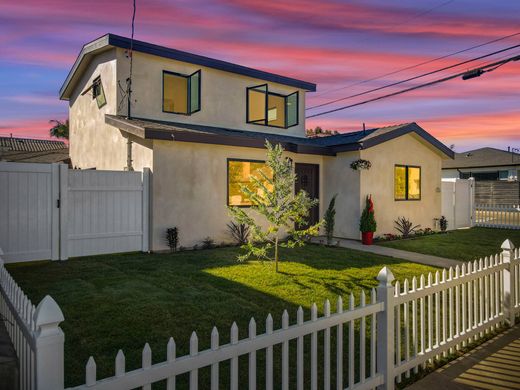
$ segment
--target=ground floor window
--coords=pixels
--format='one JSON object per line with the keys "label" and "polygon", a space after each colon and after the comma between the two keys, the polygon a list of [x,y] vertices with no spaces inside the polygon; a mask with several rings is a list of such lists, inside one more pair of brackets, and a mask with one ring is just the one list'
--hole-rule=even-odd
{"label": "ground floor window", "polygon": [[417,166],[396,165],[394,169],[394,200],[421,200],[421,168]]}
{"label": "ground floor window", "polygon": [[250,160],[228,159],[227,174],[228,201],[227,202],[229,206],[240,206],[244,207],[251,206],[252,202],[242,189],[243,184],[253,191],[252,176],[265,181],[265,177],[272,178],[272,171],[267,166],[264,161]]}

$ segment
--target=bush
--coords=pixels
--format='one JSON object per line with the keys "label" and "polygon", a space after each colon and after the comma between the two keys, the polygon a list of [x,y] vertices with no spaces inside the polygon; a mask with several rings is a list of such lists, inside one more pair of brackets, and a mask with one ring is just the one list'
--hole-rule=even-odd
{"label": "bush", "polygon": [[250,231],[250,227],[245,224],[241,223],[236,223],[232,220],[231,222],[227,224],[228,229],[231,236],[238,245],[243,245],[247,243],[249,237]]}
{"label": "bush", "polygon": [[444,232],[446,231],[448,226],[448,222],[446,218],[443,216],[442,215],[439,221],[439,225],[442,232]]}
{"label": "bush", "polygon": [[208,236],[202,242],[202,246],[201,244],[202,249],[211,249],[215,247],[215,243],[213,239]]}
{"label": "bush", "polygon": [[179,242],[178,235],[178,230],[177,226],[172,228],[168,228],[166,231],[166,240],[171,252],[173,252],[177,251],[177,247]]}
{"label": "bush", "polygon": [[325,213],[324,220],[324,227],[326,234],[327,242],[328,246],[332,244],[333,235],[335,222],[335,217],[336,213],[335,208],[335,202],[337,194],[333,196]]}
{"label": "bush", "polygon": [[413,226],[413,223],[408,219],[404,217],[399,217],[398,219],[394,221],[395,227],[396,230],[401,234],[403,238],[407,238],[414,233],[415,233],[416,229],[420,227],[420,225],[417,225]]}
{"label": "bush", "polygon": [[361,232],[375,232],[377,229],[377,224],[375,220],[374,211],[374,206],[372,201],[371,196],[366,196],[366,205],[362,213],[360,221],[360,226],[359,228]]}

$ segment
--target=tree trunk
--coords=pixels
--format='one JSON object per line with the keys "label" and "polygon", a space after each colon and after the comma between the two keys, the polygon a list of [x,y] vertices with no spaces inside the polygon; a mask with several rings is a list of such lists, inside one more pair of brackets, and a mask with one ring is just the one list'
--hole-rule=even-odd
{"label": "tree trunk", "polygon": [[275,240],[275,270],[278,274],[278,237],[276,237]]}

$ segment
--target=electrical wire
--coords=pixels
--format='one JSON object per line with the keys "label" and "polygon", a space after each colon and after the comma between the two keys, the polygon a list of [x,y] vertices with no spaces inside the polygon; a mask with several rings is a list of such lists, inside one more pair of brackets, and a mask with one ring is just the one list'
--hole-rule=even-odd
{"label": "electrical wire", "polygon": [[520,32],[519,32],[505,36],[489,41],[464,49],[439,57],[426,61],[413,65],[396,70],[385,74],[361,81],[350,84],[345,86],[327,90],[314,95],[314,97],[318,97],[334,92],[373,81],[389,76],[400,73],[404,71],[412,69],[431,63],[447,58],[488,45],[494,43],[510,38],[520,35]]}
{"label": "electrical wire", "polygon": [[485,58],[516,48],[520,47],[520,44],[509,47],[490,53],[468,60],[451,65],[432,71],[416,76],[375,88],[351,95],[344,97],[332,100],[327,102],[312,106],[306,109],[306,111],[322,107],[342,101],[374,92],[398,85],[421,78],[466,64]]}
{"label": "electrical wire", "polygon": [[512,61],[516,61],[520,60],[520,55],[518,55],[504,60],[498,61],[485,66],[468,71],[465,71],[426,83],[415,86],[388,94],[377,97],[360,102],[326,111],[306,116],[306,119],[320,116],[358,106],[391,97],[422,88],[430,86],[454,79],[455,78],[460,77],[472,71],[482,70],[483,73],[490,72],[507,63]]}

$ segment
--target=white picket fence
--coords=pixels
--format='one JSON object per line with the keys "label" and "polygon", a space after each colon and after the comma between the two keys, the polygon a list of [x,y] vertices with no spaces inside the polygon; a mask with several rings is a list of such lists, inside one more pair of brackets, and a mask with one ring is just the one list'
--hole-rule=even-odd
{"label": "white picket fence", "polygon": [[[436,273],[404,281],[403,290],[398,282],[393,285],[394,278],[389,268],[384,267],[377,277],[379,286],[371,292],[369,302],[362,291],[359,305],[355,305],[354,296],[350,294],[348,308],[344,308],[341,297],[338,298],[336,311],[332,314],[328,300],[324,305],[323,316],[319,317],[316,303],[311,306],[311,319],[305,322],[303,309],[299,308],[292,326],[287,310],[282,313],[282,328],[274,330],[272,315],[266,316],[266,333],[257,335],[255,319],[251,319],[246,337],[240,339],[237,324],[233,324],[230,331],[230,343],[220,346],[218,329],[213,328],[210,349],[199,351],[197,334],[192,332],[189,355],[177,357],[174,338],[167,343],[167,361],[152,364],[152,351],[147,343],[142,352],[142,368],[126,372],[124,352],[120,351],[115,358],[115,376],[102,379],[97,379],[95,359],[91,356],[86,364],[85,384],[73,389],[119,390],[139,388],[150,390],[153,383],[166,380],[168,390],[175,389],[177,376],[189,373],[189,389],[199,389],[199,370],[210,366],[210,389],[220,389],[220,363],[230,361],[229,384],[230,389],[239,389],[239,357],[247,356],[247,388],[256,390],[258,369],[266,381],[261,385],[267,389],[295,387],[302,390],[309,383],[311,389],[324,388],[372,389],[379,386],[391,390],[404,376],[408,377],[426,363],[459,348],[504,324],[513,324],[520,311],[520,253],[508,239],[502,245],[502,253]],[[63,390],[63,334],[58,326],[63,319],[60,309],[50,297],[46,297],[35,309],[0,263],[1,313],[12,322],[10,333],[21,361],[20,380],[25,385],[21,389]],[[281,359],[281,374],[274,376],[274,360]],[[257,365],[257,355],[265,352],[265,367]],[[310,351],[310,369],[305,368],[304,351]],[[290,354],[289,342],[296,342],[296,354]],[[280,356],[275,356],[275,347],[281,345]],[[294,383],[290,383],[290,378],[296,378]],[[290,355],[297,360],[290,362]],[[282,383],[274,382],[275,376]]]}
{"label": "white picket fence", "polygon": [[0,246],[4,251],[4,261],[9,262],[40,260],[64,260],[71,257],[134,251],[148,251],[149,225],[150,170],[146,168],[141,172],[82,170],[70,170],[66,164],[39,164],[0,162]]}
{"label": "white picket fence", "polygon": [[476,226],[498,228],[520,229],[520,205],[486,205],[478,204],[475,206]]}

